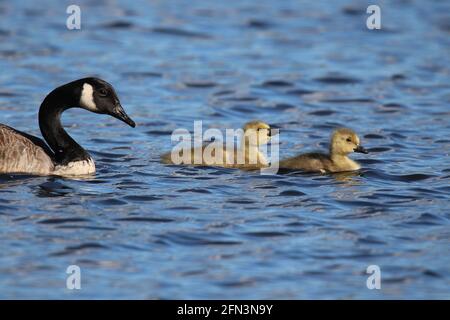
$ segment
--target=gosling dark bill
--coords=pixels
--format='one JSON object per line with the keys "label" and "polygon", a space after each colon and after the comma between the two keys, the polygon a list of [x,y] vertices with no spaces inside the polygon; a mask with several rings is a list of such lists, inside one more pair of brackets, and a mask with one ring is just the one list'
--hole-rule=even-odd
{"label": "gosling dark bill", "polygon": [[357,146],[354,150],[354,152],[366,154],[370,153],[362,146],[361,145]]}

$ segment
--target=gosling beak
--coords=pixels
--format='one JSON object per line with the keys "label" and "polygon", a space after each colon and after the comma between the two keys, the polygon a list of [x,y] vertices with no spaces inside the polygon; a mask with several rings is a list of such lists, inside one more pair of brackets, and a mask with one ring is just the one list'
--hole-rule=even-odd
{"label": "gosling beak", "polygon": [[268,136],[271,137],[276,135],[279,134],[279,129],[281,128],[275,125],[271,125],[269,130],[268,131]]}
{"label": "gosling beak", "polygon": [[110,114],[114,117],[124,122],[130,126],[134,128],[136,125],[134,121],[127,115],[120,103],[117,103],[112,113]]}
{"label": "gosling beak", "polygon": [[363,146],[359,145],[354,149],[354,152],[367,154],[369,153]]}

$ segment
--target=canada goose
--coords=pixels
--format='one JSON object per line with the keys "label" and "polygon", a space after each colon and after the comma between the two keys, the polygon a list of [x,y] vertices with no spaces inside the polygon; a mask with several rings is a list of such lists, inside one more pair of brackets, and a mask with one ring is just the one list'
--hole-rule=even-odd
{"label": "canada goose", "polygon": [[[264,154],[259,149],[259,147],[268,143],[271,138],[271,128],[267,123],[258,120],[245,123],[243,130],[243,142],[240,147],[229,150],[222,143],[214,148],[215,141],[198,148],[190,148],[191,155],[187,157],[188,161],[184,159],[182,150],[175,151],[176,154],[180,156],[180,162],[175,163],[172,158],[172,153],[170,152],[162,155],[161,158],[162,163],[169,164],[198,165],[217,166],[229,168],[256,169],[267,167],[269,164]],[[201,159],[197,160],[195,156],[196,153],[201,155]],[[222,156],[216,154],[216,150],[222,151]]]}
{"label": "canada goose", "polygon": [[352,171],[360,169],[360,165],[348,158],[348,154],[354,152],[364,153],[367,154],[368,152],[365,148],[360,145],[360,140],[356,133],[352,130],[347,128],[339,128],[332,134],[329,154],[317,153],[308,153],[299,155],[295,157],[280,161],[279,166],[280,169],[296,169],[311,172],[335,172]]}
{"label": "canada goose", "polygon": [[135,122],[125,113],[113,88],[109,83],[100,79],[91,77],[70,82],[55,89],[47,95],[40,107],[39,114],[39,126],[43,137],[48,145],[41,139],[19,131],[5,125],[0,124],[0,173],[24,173],[36,175],[86,175],[95,173],[95,164],[90,155],[68,135],[61,125],[61,114],[69,108],[78,107],[99,114],[107,114],[120,120],[135,128]]}

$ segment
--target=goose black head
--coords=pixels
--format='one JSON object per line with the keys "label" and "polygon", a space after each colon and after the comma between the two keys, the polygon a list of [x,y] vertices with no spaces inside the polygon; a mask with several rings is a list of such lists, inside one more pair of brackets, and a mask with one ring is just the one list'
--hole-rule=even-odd
{"label": "goose black head", "polygon": [[136,123],[127,115],[122,106],[112,85],[105,81],[98,78],[90,77],[75,81],[75,83],[79,89],[79,107],[95,113],[103,114],[107,114],[124,122],[134,128]]}

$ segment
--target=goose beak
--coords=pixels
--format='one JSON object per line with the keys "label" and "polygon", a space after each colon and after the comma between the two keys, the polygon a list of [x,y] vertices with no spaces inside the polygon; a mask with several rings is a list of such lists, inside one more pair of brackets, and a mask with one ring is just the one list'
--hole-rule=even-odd
{"label": "goose beak", "polygon": [[116,118],[124,122],[130,126],[134,128],[136,125],[134,121],[127,115],[120,103],[118,103],[115,107],[111,115]]}
{"label": "goose beak", "polygon": [[354,152],[367,154],[369,153],[363,146],[359,145],[354,149]]}

